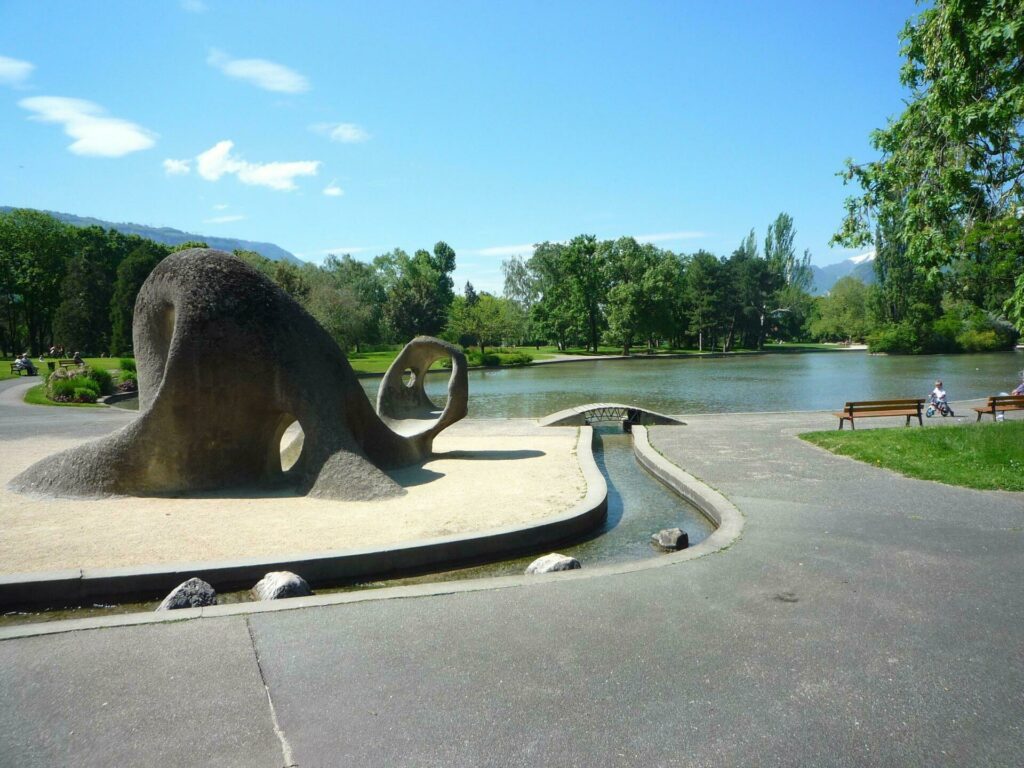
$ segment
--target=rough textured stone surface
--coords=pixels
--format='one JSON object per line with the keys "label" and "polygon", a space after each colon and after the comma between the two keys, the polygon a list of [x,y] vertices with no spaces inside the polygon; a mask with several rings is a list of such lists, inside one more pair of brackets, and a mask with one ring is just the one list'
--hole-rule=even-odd
{"label": "rough textured stone surface", "polygon": [[560,571],[572,570],[581,568],[581,564],[577,559],[557,553],[551,553],[535,560],[528,566],[525,572],[527,574],[539,574]]}
{"label": "rough textured stone surface", "polygon": [[[383,419],[376,414],[342,351],[322,327],[273,282],[235,256],[211,249],[192,249],[170,255],[159,264],[142,286],[135,307],[133,337],[138,369],[140,415],[129,426],[99,441],[79,446],[36,463],[11,482],[12,490],[67,496],[153,495],[294,482],[302,493],[327,498],[367,500],[405,493],[383,470],[417,463],[429,455],[435,434],[465,414],[468,389],[465,358],[455,347],[423,336],[409,343],[382,384]],[[416,371],[443,354],[453,359],[448,406],[439,414],[422,392],[421,374],[408,393],[393,386],[406,367]],[[302,454],[286,474],[282,471],[280,445],[284,431],[297,419],[303,430]]]}
{"label": "rough textured stone surface", "polygon": [[155,610],[162,611],[193,607],[210,606],[217,604],[216,592],[210,584],[198,578],[193,577],[174,588]]}
{"label": "rough textured stone surface", "polygon": [[688,548],[689,545],[688,534],[679,528],[673,528],[669,529],[664,529],[652,535],[651,539],[653,544],[660,549],[667,551],[676,551]]}
{"label": "rough textured stone surface", "polygon": [[313,594],[312,590],[304,579],[296,574],[286,571],[268,572],[251,590],[252,595],[258,600],[270,600],[308,596]]}
{"label": "rough textured stone surface", "polygon": [[[429,442],[440,431],[464,417],[468,408],[468,389],[465,357],[456,346],[430,337],[421,336],[416,338],[406,346],[389,367],[380,385],[377,400],[377,412],[392,429],[401,434]],[[448,398],[443,411],[427,397],[424,387],[427,374],[433,362],[446,357],[452,359],[452,369],[448,385]]]}

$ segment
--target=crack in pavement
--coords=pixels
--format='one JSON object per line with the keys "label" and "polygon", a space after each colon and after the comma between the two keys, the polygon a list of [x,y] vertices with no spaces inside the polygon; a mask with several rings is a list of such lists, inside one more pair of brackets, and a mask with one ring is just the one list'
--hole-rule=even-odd
{"label": "crack in pavement", "polygon": [[246,616],[245,621],[258,671],[266,693],[269,710],[274,732],[278,739],[281,746],[284,761],[283,768],[299,768],[298,764],[294,759],[291,747],[279,723],[267,681],[265,676],[250,620]]}

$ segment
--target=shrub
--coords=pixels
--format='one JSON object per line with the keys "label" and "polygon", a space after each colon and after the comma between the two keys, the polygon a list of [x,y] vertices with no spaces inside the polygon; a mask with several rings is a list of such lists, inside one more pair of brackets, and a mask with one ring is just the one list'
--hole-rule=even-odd
{"label": "shrub", "polygon": [[531,354],[524,352],[514,352],[500,355],[501,361],[503,365],[513,367],[520,367],[531,364],[534,358]]}
{"label": "shrub", "polygon": [[957,335],[956,340],[959,347],[966,352],[978,352],[995,351],[1003,348],[994,330],[969,330],[964,331]]}
{"label": "shrub", "polygon": [[121,376],[117,388],[119,392],[136,392],[138,389],[138,385],[136,376],[130,373],[126,373]]}
{"label": "shrub", "polygon": [[74,390],[74,401],[86,403],[95,403],[97,399],[97,395],[91,388],[85,387],[76,387]]}
{"label": "shrub", "polygon": [[56,402],[69,402],[74,400],[76,386],[74,381],[69,378],[59,378],[51,376],[47,384],[47,397]]}
{"label": "shrub", "polygon": [[119,362],[119,367],[121,371],[135,373],[137,369],[136,365],[136,361],[132,358],[121,358]]}
{"label": "shrub", "polygon": [[78,377],[93,381],[97,386],[97,394],[112,394],[114,390],[112,377],[109,371],[103,368],[87,367],[84,370],[84,377]]}

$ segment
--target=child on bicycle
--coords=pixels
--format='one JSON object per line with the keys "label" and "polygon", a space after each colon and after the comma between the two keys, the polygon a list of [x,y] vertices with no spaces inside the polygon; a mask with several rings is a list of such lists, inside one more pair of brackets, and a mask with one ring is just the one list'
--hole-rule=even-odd
{"label": "child on bicycle", "polygon": [[953,409],[948,405],[947,394],[943,387],[943,381],[937,380],[930,396],[930,403],[934,406],[941,412],[945,409],[949,416],[954,416]]}

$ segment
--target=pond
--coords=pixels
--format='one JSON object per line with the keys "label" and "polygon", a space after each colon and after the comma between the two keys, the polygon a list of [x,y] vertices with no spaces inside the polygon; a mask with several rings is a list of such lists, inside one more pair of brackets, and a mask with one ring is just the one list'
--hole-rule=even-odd
{"label": "pond", "polygon": [[[687,413],[828,410],[840,408],[845,401],[927,396],[937,379],[942,379],[951,400],[978,399],[1012,389],[1019,382],[1018,373],[1024,366],[1024,351],[963,355],[898,356],[871,355],[859,351],[791,353],[662,359],[602,360],[533,366],[519,369],[474,370],[469,373],[469,418],[540,417],[574,405],[592,402],[618,402],[638,405],[669,414]],[[448,375],[435,372],[428,377],[427,390],[434,402],[443,403]],[[375,401],[379,378],[361,380],[371,399]]]}

